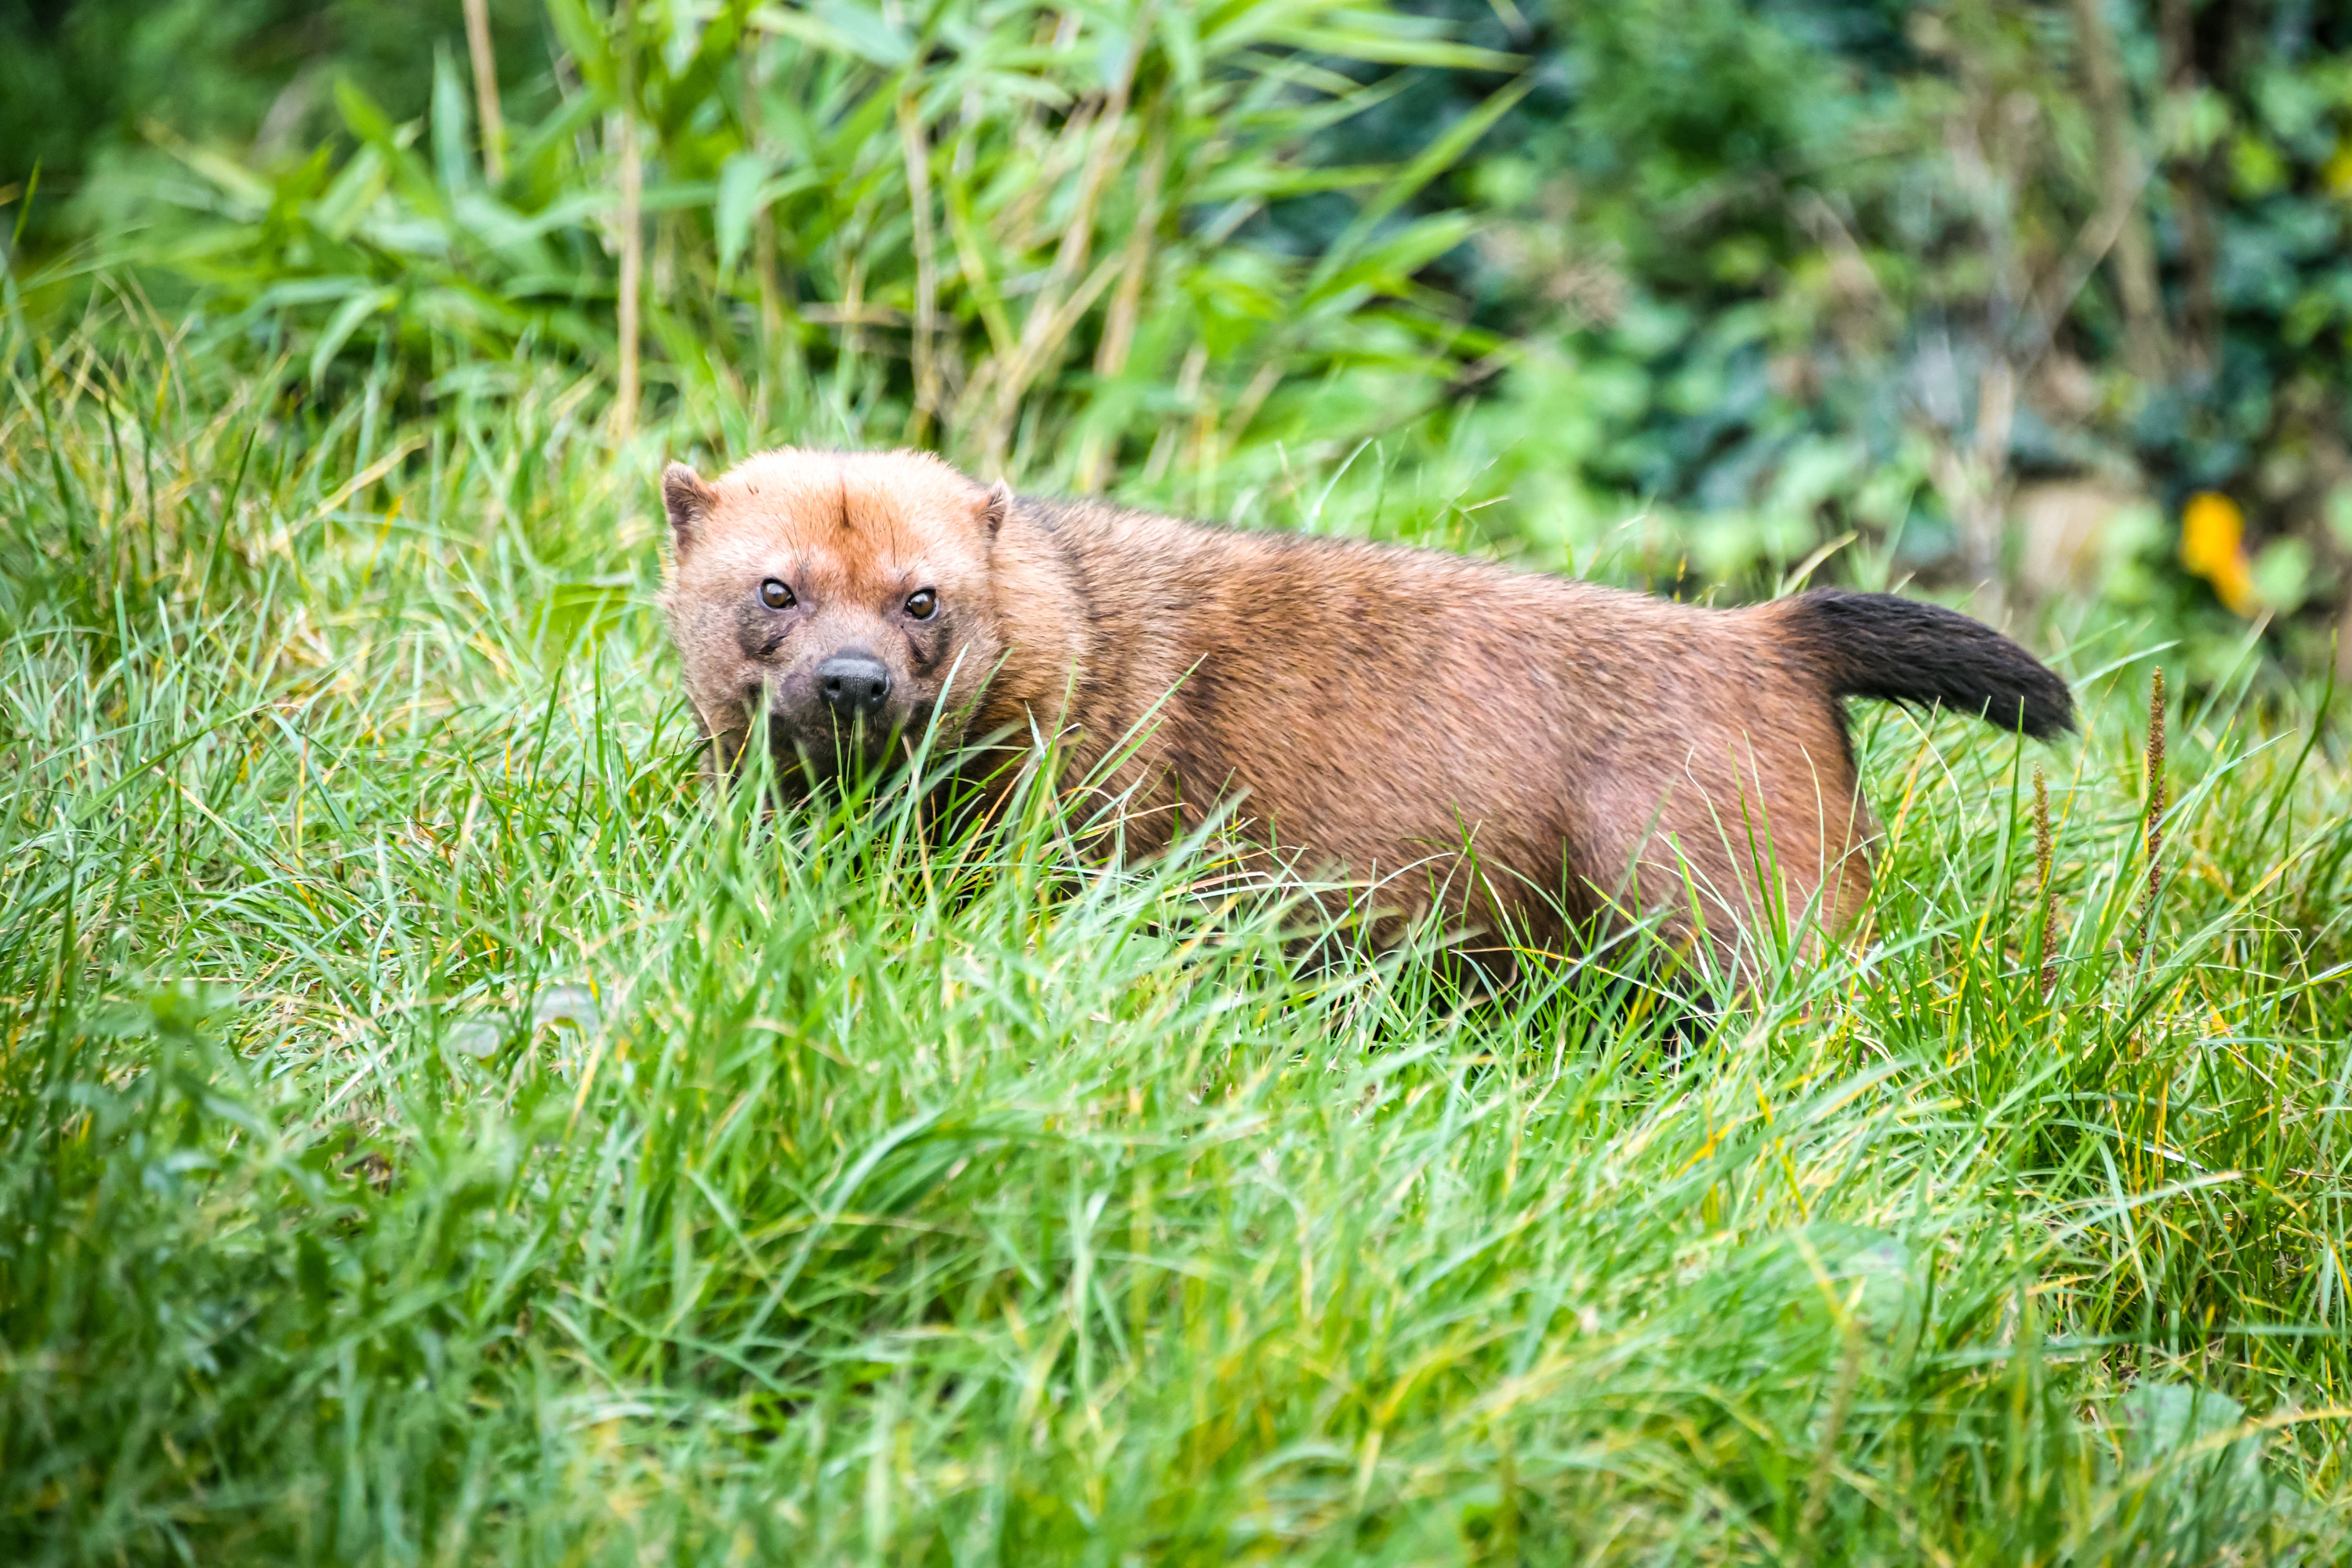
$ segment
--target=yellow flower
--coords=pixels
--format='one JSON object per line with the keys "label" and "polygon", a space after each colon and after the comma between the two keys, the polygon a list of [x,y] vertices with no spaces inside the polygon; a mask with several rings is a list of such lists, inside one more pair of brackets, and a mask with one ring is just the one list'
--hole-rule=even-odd
{"label": "yellow flower", "polygon": [[2252,616],[2261,606],[2242,544],[2243,516],[2236,502],[2218,492],[2203,491],[2193,496],[2184,509],[2179,558],[2185,569],[2209,582],[2225,605],[2240,616]]}
{"label": "yellow flower", "polygon": [[2338,196],[2352,196],[2352,139],[2340,138],[2332,154],[2319,170],[2323,183],[2330,192]]}

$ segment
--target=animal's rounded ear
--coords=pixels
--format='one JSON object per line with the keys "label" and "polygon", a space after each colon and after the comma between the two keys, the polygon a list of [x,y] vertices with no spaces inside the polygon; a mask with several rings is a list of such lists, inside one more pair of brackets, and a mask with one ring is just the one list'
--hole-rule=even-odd
{"label": "animal's rounded ear", "polygon": [[992,541],[1013,510],[1014,500],[1013,490],[1007,483],[1001,479],[988,490],[982,506],[982,519]]}
{"label": "animal's rounded ear", "polygon": [[718,494],[688,465],[673,462],[665,468],[662,483],[663,494],[677,555],[682,559],[696,542],[702,526],[716,508]]}

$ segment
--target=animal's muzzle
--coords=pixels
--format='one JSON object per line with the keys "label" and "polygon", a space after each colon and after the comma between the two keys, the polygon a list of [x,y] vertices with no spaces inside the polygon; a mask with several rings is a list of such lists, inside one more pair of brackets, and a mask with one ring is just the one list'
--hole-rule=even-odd
{"label": "animal's muzzle", "polygon": [[881,714],[892,689],[891,672],[879,659],[861,652],[843,652],[828,658],[815,670],[817,693],[827,709],[842,722],[870,721]]}

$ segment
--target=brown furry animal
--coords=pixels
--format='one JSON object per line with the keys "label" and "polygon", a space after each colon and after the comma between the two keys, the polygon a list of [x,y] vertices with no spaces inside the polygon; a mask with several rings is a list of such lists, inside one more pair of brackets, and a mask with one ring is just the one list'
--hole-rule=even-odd
{"label": "brown furry animal", "polygon": [[1470,928],[1549,947],[1640,913],[1734,958],[1743,932],[1816,910],[1834,931],[1866,894],[1868,833],[1841,703],[1849,695],[1945,705],[2042,739],[2072,727],[2068,689],[2017,646],[1964,616],[1887,595],[1822,590],[1746,609],[1702,608],[1440,553],[1316,537],[1216,529],[1097,503],[1038,501],[978,485],[928,454],[784,450],[754,457],[712,484],[674,463],[663,477],[677,558],[665,602],[691,699],[721,770],[731,767],[761,710],[784,771],[823,777],[846,758],[872,759],[937,717],[946,740],[1064,735],[1072,778],[1102,763],[1129,853],[1157,850],[1223,801],[1238,836],[1299,871],[1373,885],[1391,922],[1438,908]]}

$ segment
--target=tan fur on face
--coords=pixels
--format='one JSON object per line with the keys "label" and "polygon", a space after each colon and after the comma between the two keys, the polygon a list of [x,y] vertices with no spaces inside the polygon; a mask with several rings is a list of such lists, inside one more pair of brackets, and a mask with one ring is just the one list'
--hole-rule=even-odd
{"label": "tan fur on face", "polygon": [[[1571,924],[1657,911],[1674,930],[1703,922],[1724,957],[1744,930],[1800,916],[1812,901],[1832,929],[1857,909],[1869,883],[1858,846],[1869,831],[1834,695],[1776,605],[1720,612],[1423,551],[1293,535],[1222,531],[1100,504],[1012,500],[919,454],[778,451],[754,458],[708,488],[674,467],[666,488],[681,549],[667,602],[695,705],[724,759],[759,703],[787,707],[799,672],[844,642],[869,644],[934,700],[945,668],[980,699],[952,733],[1066,736],[1073,778],[1139,733],[1133,757],[1109,773],[1130,853],[1156,852],[1219,802],[1237,801],[1235,830],[1301,872],[1380,882],[1376,902],[1407,915],[1438,904],[1490,931],[1505,921],[1539,944],[1562,943]],[[745,605],[764,576],[782,573],[812,606],[773,649],[745,637]],[[919,585],[937,586],[954,634],[927,667],[892,607]]]}
{"label": "tan fur on face", "polygon": [[[731,763],[760,709],[767,708],[782,753],[797,742],[824,752],[833,742],[811,686],[824,658],[847,648],[869,652],[890,670],[894,694],[888,730],[920,731],[962,656],[960,679],[968,697],[999,654],[991,567],[996,521],[989,493],[941,463],[917,454],[829,454],[786,450],[756,456],[709,485],[677,464],[665,474],[665,497],[673,522],[676,563],[663,603],[686,668],[688,693],[722,766]],[[929,625],[903,613],[908,596],[923,588],[937,593],[940,610]],[[757,596],[770,579],[786,584],[796,602],[789,612],[772,611]]]}

